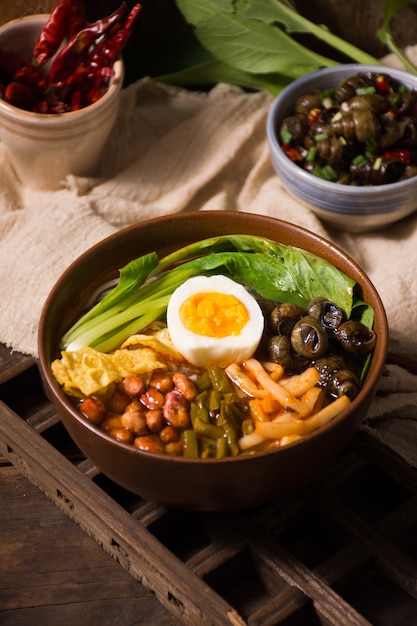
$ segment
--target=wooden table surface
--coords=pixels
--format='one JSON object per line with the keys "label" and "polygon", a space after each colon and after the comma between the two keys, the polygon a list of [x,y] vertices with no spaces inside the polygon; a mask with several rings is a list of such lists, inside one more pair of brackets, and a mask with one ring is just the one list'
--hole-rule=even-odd
{"label": "wooden table surface", "polygon": [[171,626],[178,623],[147,589],[138,583],[91,538],[60,510],[36,487],[24,477],[11,465],[0,458],[0,626],[25,626],[37,624],[44,626],[78,626],[149,625]]}

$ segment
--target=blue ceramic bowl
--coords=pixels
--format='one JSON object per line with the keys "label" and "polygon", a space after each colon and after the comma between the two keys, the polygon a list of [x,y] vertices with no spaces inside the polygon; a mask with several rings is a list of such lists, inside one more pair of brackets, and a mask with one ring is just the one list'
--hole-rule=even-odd
{"label": "blue ceramic bowl", "polygon": [[417,89],[417,76],[402,70],[379,65],[346,64],[320,70],[298,79],[285,88],[272,104],[267,121],[267,136],[273,165],[283,184],[290,193],[307,206],[320,218],[336,227],[355,232],[366,231],[376,228],[380,228],[397,221],[413,213],[417,208],[417,176],[404,181],[376,186],[350,186],[324,180],[302,169],[287,157],[280,146],[277,134],[282,120],[293,112],[296,99],[302,95],[337,86],[342,80],[363,72],[383,72],[393,77],[410,89]]}

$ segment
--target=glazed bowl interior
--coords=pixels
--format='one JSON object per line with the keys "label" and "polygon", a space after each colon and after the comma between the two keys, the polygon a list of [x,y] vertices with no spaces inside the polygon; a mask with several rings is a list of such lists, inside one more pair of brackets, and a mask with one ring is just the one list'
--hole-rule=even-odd
{"label": "glazed bowl interior", "polygon": [[298,98],[315,92],[334,88],[344,80],[360,73],[385,73],[411,90],[417,90],[417,76],[403,70],[377,65],[351,64],[337,66],[323,69],[307,75],[291,83],[274,101],[269,112],[267,123],[267,135],[272,163],[277,174],[288,191],[308,207],[322,219],[336,227],[351,231],[365,231],[386,226],[407,216],[417,210],[417,177],[393,183],[371,186],[344,185],[322,179],[306,171],[290,160],[282,149],[279,139],[279,129],[284,118],[293,114],[295,102]]}
{"label": "glazed bowl interior", "polygon": [[[39,324],[39,358],[41,371],[47,390],[67,431],[81,450],[102,472],[116,483],[147,500],[154,500],[169,506],[192,510],[220,511],[248,508],[271,502],[309,483],[333,461],[350,442],[367,412],[376,391],[377,382],[385,362],[388,332],[384,307],[373,285],[356,263],[331,243],[297,226],[271,218],[241,213],[204,211],[160,218],[137,224],[115,234],[95,245],[73,263],[59,279],[46,301]],[[302,248],[329,261],[356,280],[361,287],[363,301],[372,305],[375,311],[375,327],[377,342],[363,387],[349,408],[322,429],[298,442],[270,452],[232,458],[197,460],[140,451],[130,445],[119,443],[84,419],[58,385],[51,372],[51,362],[60,356],[58,347],[61,336],[83,311],[92,293],[108,281],[117,277],[119,269],[134,258],[151,251],[163,254],[200,239],[225,234],[248,234],[261,236],[292,246]]]}

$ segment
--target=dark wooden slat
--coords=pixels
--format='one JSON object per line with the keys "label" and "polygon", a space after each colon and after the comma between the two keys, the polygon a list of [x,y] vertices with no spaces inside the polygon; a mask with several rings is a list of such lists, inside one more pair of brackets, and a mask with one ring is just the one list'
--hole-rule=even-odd
{"label": "dark wooden slat", "polygon": [[[292,554],[278,543],[274,539],[266,530],[261,528],[247,516],[241,515],[238,520],[234,514],[222,516],[219,531],[220,536],[226,534],[240,538],[248,544],[253,559],[256,563],[258,572],[261,577],[266,588],[271,595],[276,591],[279,595],[283,581],[289,585],[297,588],[307,597],[312,599],[316,611],[330,624],[337,626],[370,626],[369,622],[342,598],[322,579],[302,563]],[[299,606],[303,605],[296,597],[291,600]]]}
{"label": "dark wooden slat", "polygon": [[122,615],[124,624],[159,624],[163,626],[174,626],[179,623],[145,588],[141,586],[65,514],[14,467],[10,465],[0,470],[0,539],[1,547],[0,570],[0,625],[25,626],[38,623],[45,626],[87,624],[91,625],[112,626],[120,621]]}
{"label": "dark wooden slat", "polygon": [[39,433],[41,433],[47,430],[59,422],[59,418],[53,406],[48,404],[35,412],[32,416],[27,419],[27,423]]}
{"label": "dark wooden slat", "polygon": [[33,358],[23,355],[18,352],[12,352],[2,344],[0,342],[0,384],[17,376],[21,373],[33,366],[35,362]]}
{"label": "dark wooden slat", "polygon": [[241,541],[236,541],[231,538],[226,542],[222,542],[214,541],[204,549],[199,551],[196,555],[187,561],[187,566],[200,577],[203,577],[234,557],[245,548],[245,543]]}
{"label": "dark wooden slat", "polygon": [[314,485],[310,491],[315,501],[319,504],[321,509],[325,511],[343,527],[347,528],[350,534],[358,539],[372,553],[375,560],[388,578],[392,580],[414,598],[417,598],[417,563],[375,529],[336,498],[326,489],[318,485]]}
{"label": "dark wooden slat", "polygon": [[164,516],[167,511],[166,507],[160,504],[153,502],[143,502],[141,506],[132,511],[132,516],[146,527],[147,527],[154,523],[162,517]]}
{"label": "dark wooden slat", "polygon": [[85,460],[78,464],[77,466],[80,471],[86,476],[91,479],[99,475],[100,471],[98,469],[90,460],[86,459]]}
{"label": "dark wooden slat", "polygon": [[276,626],[288,618],[295,614],[311,600],[298,589],[286,584],[282,590],[274,597],[269,601],[265,603],[258,609],[252,613],[248,622],[252,626]]}

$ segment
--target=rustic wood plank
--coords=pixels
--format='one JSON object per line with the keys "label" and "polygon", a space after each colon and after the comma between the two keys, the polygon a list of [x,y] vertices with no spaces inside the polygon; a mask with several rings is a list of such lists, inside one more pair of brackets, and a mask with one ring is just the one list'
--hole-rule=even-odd
{"label": "rustic wood plank", "polygon": [[4,626],[10,625],[17,626],[37,623],[47,625],[63,624],[67,626],[82,624],[112,626],[120,621],[125,624],[148,624],[157,623],[164,626],[174,626],[178,622],[157,600],[149,591],[139,584],[66,515],[55,506],[45,495],[12,466],[0,468],[0,541],[1,547],[0,570],[0,623]]}

